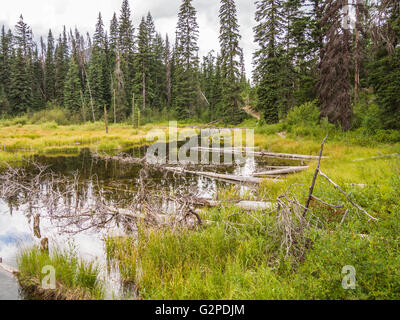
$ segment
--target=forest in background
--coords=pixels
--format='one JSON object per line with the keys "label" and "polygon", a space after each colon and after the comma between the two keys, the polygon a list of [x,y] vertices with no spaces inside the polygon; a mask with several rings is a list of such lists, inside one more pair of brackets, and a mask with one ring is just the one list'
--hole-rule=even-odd
{"label": "forest in background", "polygon": [[2,28],[0,38],[0,114],[5,119],[28,114],[33,119],[56,113],[60,121],[81,122],[103,120],[105,107],[112,122],[124,122],[139,117],[162,119],[194,120],[208,122],[220,120],[228,124],[237,124],[249,117],[242,109],[247,105],[261,114],[261,123],[273,124],[285,119],[290,111],[300,118],[316,112],[320,121],[324,118],[345,130],[361,128],[372,131],[385,129],[398,130],[400,125],[400,3],[395,0],[371,1],[359,0],[256,0],[254,39],[258,46],[253,59],[254,69],[251,82],[245,70],[235,0],[221,0],[219,16],[220,50],[200,58],[197,40],[200,32],[196,19],[196,11],[191,0],[183,0],[179,10],[175,44],[170,42],[168,35],[163,35],[156,30],[151,13],[142,18],[137,29],[131,18],[132,14],[128,0],[124,0],[120,12],[113,15],[109,30],[105,30],[102,16],[99,12],[95,34],[83,34],[77,29],[68,31],[65,26],[63,33],[57,36],[49,30],[47,40],[34,41],[33,31],[21,16],[13,31]]}

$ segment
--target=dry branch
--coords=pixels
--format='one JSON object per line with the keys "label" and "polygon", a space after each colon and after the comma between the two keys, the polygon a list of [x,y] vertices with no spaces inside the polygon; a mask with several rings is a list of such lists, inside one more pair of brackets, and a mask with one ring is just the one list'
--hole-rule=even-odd
{"label": "dry branch", "polygon": [[367,211],[357,204],[351,200],[351,199],[340,187],[327,176],[322,172],[319,169],[319,174],[323,177],[329,182],[338,190],[342,193],[351,204],[359,210],[366,214],[371,220],[378,221],[378,219],[370,215]]}
{"label": "dry branch", "polygon": [[[246,176],[240,176],[224,174],[220,174],[211,172],[192,171],[181,168],[173,167],[165,167],[164,169],[175,172],[179,173],[190,174],[198,175],[212,178],[219,179],[235,181],[245,183],[255,184],[259,184],[261,183],[263,179],[254,177]],[[276,181],[278,180],[274,180],[272,181]]]}
{"label": "dry branch", "polygon": [[[312,160],[319,159],[319,157],[317,156],[308,155],[290,154],[281,153],[263,152],[248,151],[244,150],[243,151],[232,148],[215,148],[195,147],[197,148],[192,148],[193,150],[209,152],[214,152],[240,154],[245,153],[249,156],[257,156],[262,157],[277,158],[297,160]],[[329,157],[321,157],[325,159]]]}
{"label": "dry branch", "polygon": [[310,167],[306,166],[302,166],[298,167],[289,167],[281,169],[274,170],[263,172],[255,173],[253,176],[257,177],[269,175],[270,176],[285,174],[288,174],[295,173],[307,170]]}

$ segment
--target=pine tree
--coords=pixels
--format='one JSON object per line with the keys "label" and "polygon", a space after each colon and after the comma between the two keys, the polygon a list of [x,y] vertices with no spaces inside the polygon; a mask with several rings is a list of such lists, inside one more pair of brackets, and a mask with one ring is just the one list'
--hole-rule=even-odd
{"label": "pine tree", "polygon": [[106,39],[104,31],[104,25],[102,19],[101,13],[99,13],[96,29],[93,39],[92,53],[90,58],[88,70],[88,81],[91,91],[91,99],[93,99],[95,110],[95,115],[99,118],[101,117],[104,111],[104,105],[110,105],[110,99],[109,92],[110,84],[109,86],[110,77],[108,73],[106,47]]}
{"label": "pine tree", "polygon": [[81,99],[82,85],[80,78],[80,73],[78,65],[73,56],[70,61],[69,70],[66,77],[64,91],[64,104],[67,109],[74,113],[78,113],[82,111],[82,103]]}
{"label": "pine tree", "polygon": [[33,36],[31,28],[25,23],[22,14],[19,21],[15,27],[15,41],[18,47],[21,48],[23,56],[27,59],[30,54],[30,50],[32,49]]}
{"label": "pine tree", "polygon": [[10,30],[6,34],[4,24],[2,27],[0,46],[1,44],[0,51],[0,91],[4,92],[5,96],[8,93],[11,73],[10,74],[11,64],[11,60],[12,52],[11,47],[12,39],[12,35]]}
{"label": "pine tree", "polygon": [[196,15],[196,11],[192,4],[192,0],[183,0],[178,15],[178,21],[176,35],[174,70],[174,75],[173,98],[176,111],[179,119],[187,119],[194,114],[198,99],[198,95],[199,83],[197,78],[198,66],[198,47],[197,42],[199,33]]}
{"label": "pine tree", "polygon": [[371,57],[372,61],[368,62],[368,82],[373,88],[377,98],[377,103],[379,107],[379,122],[382,129],[400,129],[400,46],[400,5],[398,1],[390,0],[384,0],[378,8],[377,16],[380,18],[374,28],[374,36],[375,48]]}
{"label": "pine tree", "polygon": [[172,91],[172,60],[171,51],[169,39],[168,34],[166,34],[165,47],[165,59],[164,61],[166,74],[165,75],[166,81],[165,79],[166,100],[168,109],[171,105],[172,95],[171,97]]}
{"label": "pine tree", "polygon": [[281,88],[280,83],[283,77],[282,72],[282,37],[284,24],[283,3],[281,0],[259,0],[257,3],[256,20],[258,23],[254,29],[255,35],[255,40],[258,44],[259,48],[254,55],[254,62],[255,66],[254,79],[258,86],[257,88],[258,100],[257,109],[263,114],[264,120],[268,123],[277,123],[279,120],[279,106],[280,92]]}
{"label": "pine tree", "polygon": [[151,105],[152,109],[156,109],[161,110],[166,104],[167,99],[166,92],[167,92],[166,85],[167,80],[166,77],[167,74],[165,62],[166,58],[165,44],[162,38],[161,34],[158,33],[155,37],[152,48],[152,53],[151,74],[150,72],[151,78],[152,92],[151,101]]}
{"label": "pine tree", "polygon": [[148,104],[147,97],[149,93],[149,85],[151,61],[151,37],[148,23],[147,22],[144,17],[142,17],[137,38],[137,44],[138,50],[135,56],[136,71],[135,84],[135,92],[137,93],[137,97],[141,99],[142,105],[142,109],[144,110]]}
{"label": "pine tree", "polygon": [[240,62],[240,58],[242,50],[239,46],[239,42],[241,38],[239,31],[235,1],[233,0],[221,0],[221,4],[219,16],[220,20],[220,36],[219,36],[221,51],[223,82],[223,104],[225,121],[231,123],[239,123],[243,118],[243,113],[240,106],[243,103],[240,95],[241,91],[240,83],[241,79]]}
{"label": "pine tree", "polygon": [[[125,94],[130,102],[133,92],[133,80],[135,75],[134,64],[134,53],[135,49],[134,36],[134,29],[131,18],[131,12],[128,0],[123,0],[121,11],[119,19],[119,34],[120,66],[124,82]],[[126,117],[129,113],[130,109],[129,105],[123,105],[125,106],[120,106],[121,110]]]}
{"label": "pine tree", "polygon": [[13,115],[20,114],[27,111],[31,104],[32,96],[31,83],[29,79],[29,75],[23,54],[23,48],[18,48],[15,57],[13,58],[12,65],[11,81],[9,91],[9,99],[11,107],[11,112]]}
{"label": "pine tree", "polygon": [[32,110],[38,110],[44,107],[45,102],[44,85],[44,75],[42,63],[41,58],[39,55],[37,47],[35,47],[33,52],[32,61],[30,65],[30,70],[32,82],[31,86],[32,88],[32,105],[31,103]]}
{"label": "pine tree", "polygon": [[54,99],[56,95],[55,90],[55,76],[54,53],[54,40],[51,29],[49,31],[48,36],[46,56],[45,67],[45,89],[46,101],[50,101]]}
{"label": "pine tree", "polygon": [[60,105],[64,105],[64,91],[65,79],[67,75],[69,67],[68,64],[69,63],[68,59],[68,44],[66,32],[65,27],[62,35],[60,35],[54,54],[55,79],[55,98]]}
{"label": "pine tree", "polygon": [[118,19],[116,13],[114,13],[112,19],[110,23],[109,44],[109,68],[111,72],[113,71],[115,67],[116,57],[116,51],[119,50],[119,44],[118,46],[119,40],[119,30]]}

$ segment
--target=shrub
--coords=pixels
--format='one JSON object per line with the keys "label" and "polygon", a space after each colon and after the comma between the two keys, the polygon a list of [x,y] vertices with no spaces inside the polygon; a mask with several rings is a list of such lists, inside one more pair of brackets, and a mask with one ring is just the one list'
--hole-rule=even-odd
{"label": "shrub", "polygon": [[286,119],[286,123],[290,125],[297,125],[301,124],[306,125],[313,125],[317,124],[320,116],[320,111],[315,100],[311,102],[307,102],[301,105],[294,108],[288,112]]}
{"label": "shrub", "polygon": [[50,123],[54,122],[58,125],[66,125],[70,123],[70,116],[69,112],[65,109],[58,107],[53,107],[50,109],[46,109],[36,112],[31,115],[31,123],[36,124]]}

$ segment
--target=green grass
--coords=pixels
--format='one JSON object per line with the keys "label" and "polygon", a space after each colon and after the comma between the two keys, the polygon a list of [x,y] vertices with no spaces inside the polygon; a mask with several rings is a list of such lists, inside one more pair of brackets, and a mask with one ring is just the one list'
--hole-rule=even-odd
{"label": "green grass", "polygon": [[[249,215],[227,203],[222,208],[203,211],[202,218],[214,222],[195,231],[150,230],[141,228],[138,238],[108,238],[106,244],[109,261],[119,267],[123,281],[138,283],[141,296],[145,299],[360,299],[400,299],[400,235],[400,161],[397,157],[362,161],[353,160],[400,152],[399,144],[375,143],[371,146],[359,145],[352,139],[341,138],[327,141],[324,154],[330,157],[322,162],[322,171],[342,187],[355,202],[380,220],[376,223],[368,220],[365,214],[355,208],[331,185],[321,177],[318,178],[314,194],[329,203],[343,205],[344,209],[334,209],[312,202],[312,213],[320,220],[320,224],[307,232],[308,246],[305,251],[306,255],[300,260],[287,255],[281,246],[282,234],[276,223],[275,213],[254,212]],[[270,151],[318,155],[321,142],[320,137],[290,135],[285,139],[272,132],[256,133],[256,145]],[[304,204],[317,162],[310,162],[310,170],[286,177],[283,183],[263,182],[256,194],[256,198],[264,200],[274,200],[290,188],[291,194]],[[342,268],[348,265],[356,267],[357,290],[343,290],[342,285]],[[219,199],[228,201],[251,197],[248,195],[241,196],[234,187],[219,192]],[[346,209],[348,213],[344,225],[340,224]],[[364,188],[350,184],[367,184]]]}
{"label": "green grass", "polygon": [[[147,137],[154,137],[157,133],[152,130],[157,130],[167,133],[168,122],[156,124],[149,124],[136,128],[126,124],[111,124],[109,130],[109,135],[105,131],[105,126],[103,122],[89,123],[81,125],[70,125],[62,126],[55,123],[7,125],[0,121],[0,162],[19,161],[34,154],[48,155],[57,154],[75,154],[84,148],[88,148],[93,151],[106,152],[126,150],[130,148],[142,146],[151,143],[147,141]],[[185,124],[181,123],[178,126],[180,132],[185,130]]]}
{"label": "green grass", "polygon": [[[63,299],[73,300],[86,299],[103,299],[104,295],[104,288],[101,280],[99,280],[99,268],[95,263],[84,261],[78,258],[76,253],[71,250],[64,250],[56,249],[49,254],[40,250],[37,246],[32,248],[21,251],[17,259],[19,272],[18,278],[23,288],[24,288],[36,298],[42,298],[59,296]],[[56,291],[41,290],[41,285],[43,278],[46,274],[42,274],[42,271],[45,266],[51,266],[55,268],[56,284]]]}

